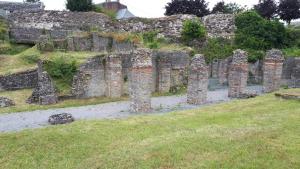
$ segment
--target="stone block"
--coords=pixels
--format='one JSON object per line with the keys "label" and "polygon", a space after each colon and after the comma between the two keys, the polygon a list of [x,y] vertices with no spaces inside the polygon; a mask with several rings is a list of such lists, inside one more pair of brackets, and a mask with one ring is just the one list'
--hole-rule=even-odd
{"label": "stone block", "polygon": [[122,96],[123,84],[122,65],[122,60],[120,56],[121,55],[114,54],[110,54],[106,59],[106,63],[105,67],[106,71],[105,70],[106,84],[107,82],[106,88],[107,86],[106,92],[106,96],[109,97],[114,98],[118,98]]}
{"label": "stone block", "polygon": [[0,97],[0,108],[8,107],[15,106],[15,105],[14,101],[8,98],[2,97]]}

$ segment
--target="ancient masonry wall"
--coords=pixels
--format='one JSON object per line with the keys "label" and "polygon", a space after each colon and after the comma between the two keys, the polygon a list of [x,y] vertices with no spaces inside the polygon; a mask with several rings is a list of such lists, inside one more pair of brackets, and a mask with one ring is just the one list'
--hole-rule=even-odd
{"label": "ancient masonry wall", "polygon": [[112,54],[113,55],[109,55],[106,59],[106,66],[105,76],[107,85],[106,94],[107,97],[116,98],[118,98],[122,96],[123,92],[122,93],[123,88],[123,84],[122,65],[122,61],[120,55]]}
{"label": "ancient masonry wall", "polygon": [[263,87],[263,91],[268,93],[271,92],[275,91],[279,89],[281,85],[281,80],[283,69],[283,62],[284,60],[283,53],[279,50],[274,49],[267,52],[264,62],[264,68]]}
{"label": "ancient masonry wall", "polygon": [[289,57],[284,61],[283,65],[282,80],[281,84],[284,85],[291,87],[296,87],[300,85],[297,85],[297,67],[300,67],[300,58],[293,57]]}
{"label": "ancient masonry wall", "polygon": [[208,67],[206,64],[205,59],[203,55],[196,55],[191,61],[191,62],[188,81],[187,96],[187,102],[190,104],[195,104],[197,105],[205,103],[207,99],[208,83],[208,78],[209,74],[208,71]]}
{"label": "ancient masonry wall", "polygon": [[[176,41],[181,38],[181,33],[184,21],[192,19],[201,21],[201,18],[191,15],[177,15],[159,18],[150,19],[144,18],[133,18],[125,20],[122,20],[115,22],[108,17],[102,14],[91,12],[79,12],[57,11],[38,11],[34,12],[21,12],[9,14],[10,38],[19,43],[37,43],[39,36],[45,33],[50,34],[51,38],[56,39],[64,39],[74,32],[83,31],[100,30],[104,32],[132,32],[137,33],[155,30],[158,31],[160,36],[172,40]],[[234,15],[224,14],[215,14],[204,17],[202,20],[208,31],[208,37],[218,37],[231,38],[234,34],[235,25],[234,24]]]}
{"label": "ancient masonry wall", "polygon": [[151,95],[152,81],[153,83],[152,76],[152,64],[151,53],[149,49],[138,49],[133,52],[132,63],[131,74],[130,79],[129,90],[131,102],[130,108],[132,112],[150,112],[151,110]]}
{"label": "ancient masonry wall", "polygon": [[218,73],[219,83],[222,85],[227,85],[228,83],[228,72],[229,68],[230,60],[229,58],[221,60],[220,59],[218,66],[219,66],[218,69]]}
{"label": "ancient masonry wall", "polygon": [[0,76],[0,91],[3,90],[14,90],[30,88],[34,88],[37,84],[38,78],[38,74],[37,70],[28,70],[28,71],[17,73],[5,76]]}
{"label": "ancient masonry wall", "polygon": [[247,57],[248,57],[246,52],[241,50],[236,50],[233,55],[231,64],[229,70],[229,75],[228,79],[229,87],[229,97],[234,98],[238,98],[242,96],[246,91],[248,76],[248,66]]}
{"label": "ancient masonry wall", "polygon": [[300,66],[298,66],[294,68],[293,71],[292,76],[291,74],[292,83],[292,87],[299,88],[300,88]]}
{"label": "ancient masonry wall", "polygon": [[104,63],[104,56],[97,56],[92,58],[91,58],[85,63],[80,66],[78,73],[74,76],[72,88],[72,95],[76,97],[77,98],[83,98],[96,97],[105,96],[106,92],[105,68]]}
{"label": "ancient masonry wall", "polygon": [[158,58],[157,71],[158,69],[158,92],[162,93],[166,93],[170,91],[171,87],[171,62],[170,62],[168,57],[167,56],[163,56]]}

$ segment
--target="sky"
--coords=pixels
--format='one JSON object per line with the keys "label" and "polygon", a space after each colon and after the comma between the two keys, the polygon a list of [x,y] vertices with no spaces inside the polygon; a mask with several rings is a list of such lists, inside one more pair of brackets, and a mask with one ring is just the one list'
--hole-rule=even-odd
{"label": "sky", "polygon": [[[164,16],[165,9],[164,8],[167,3],[171,1],[172,0],[120,0],[123,4],[127,5],[129,10],[135,15],[141,17],[160,17]],[[64,10],[65,8],[65,1],[67,0],[41,0],[45,5],[47,10]],[[235,2],[241,5],[246,5],[250,7],[251,7],[255,4],[257,4],[259,0],[223,0],[227,3],[231,2]],[[211,8],[218,2],[222,0],[207,0],[205,1],[209,2],[209,7]],[[93,0],[94,3],[100,3],[106,1],[104,0]],[[24,0],[0,0],[1,1],[8,1],[21,2]]]}

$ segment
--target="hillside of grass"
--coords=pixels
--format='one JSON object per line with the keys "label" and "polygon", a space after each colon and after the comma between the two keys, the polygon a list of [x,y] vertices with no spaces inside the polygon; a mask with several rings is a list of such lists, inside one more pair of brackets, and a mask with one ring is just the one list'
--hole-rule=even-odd
{"label": "hillside of grass", "polygon": [[69,125],[64,125],[33,130],[29,130],[17,133],[0,134],[0,168],[6,169],[21,168],[41,168],[45,169],[52,168],[58,169],[79,168],[128,168],[132,169],[149,168],[198,168],[217,168],[254,168],[261,169],[270,168],[274,169],[291,168],[300,168],[300,101],[277,99],[272,93],[252,99],[246,100],[237,100],[229,103],[225,103],[196,110],[176,112],[165,115],[157,115],[139,116],[127,119],[115,120],[83,121],[78,121]]}

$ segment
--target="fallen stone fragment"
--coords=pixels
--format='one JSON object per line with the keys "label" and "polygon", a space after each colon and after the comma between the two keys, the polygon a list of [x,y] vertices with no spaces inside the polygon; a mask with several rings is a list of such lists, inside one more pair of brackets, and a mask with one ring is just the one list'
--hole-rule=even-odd
{"label": "fallen stone fragment", "polygon": [[74,120],[75,120],[71,114],[65,113],[61,113],[63,114],[58,114],[50,116],[48,122],[52,125],[65,124],[74,122]]}
{"label": "fallen stone fragment", "polygon": [[0,97],[0,108],[8,107],[15,106],[15,104],[13,100],[3,97]]}

